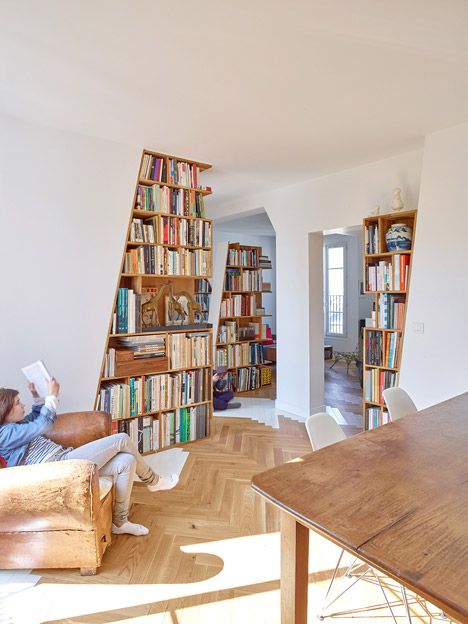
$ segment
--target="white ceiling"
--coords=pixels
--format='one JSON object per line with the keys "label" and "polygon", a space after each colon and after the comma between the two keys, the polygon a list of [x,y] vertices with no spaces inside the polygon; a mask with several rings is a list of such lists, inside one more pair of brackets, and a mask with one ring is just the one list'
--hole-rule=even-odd
{"label": "white ceiling", "polygon": [[265,210],[263,209],[253,214],[246,214],[242,216],[222,219],[218,219],[216,222],[216,229],[223,232],[244,233],[252,234],[260,236],[276,236],[275,230]]}
{"label": "white ceiling", "polygon": [[468,8],[467,0],[263,0],[180,0],[174,3],[160,0],[0,0],[0,111],[64,129],[183,155],[215,163],[209,178],[216,193],[212,201],[225,202],[249,193],[280,186],[422,146],[424,134],[468,120],[467,84]]}

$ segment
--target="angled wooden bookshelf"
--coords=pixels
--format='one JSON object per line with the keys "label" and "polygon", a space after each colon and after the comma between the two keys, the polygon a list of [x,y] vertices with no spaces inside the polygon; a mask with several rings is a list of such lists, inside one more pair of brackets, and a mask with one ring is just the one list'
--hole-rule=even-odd
{"label": "angled wooden bookshelf", "polygon": [[210,188],[201,186],[199,176],[212,165],[144,149],[141,159],[105,347],[94,407],[112,413],[113,432],[127,432],[143,454],[152,453],[192,442],[210,434],[212,417],[212,358],[213,342],[211,325],[205,322],[201,310],[195,299],[197,281],[210,278],[212,270],[212,222],[205,217],[204,198],[212,192]]}
{"label": "angled wooden bookshelf", "polygon": [[[263,248],[256,246],[242,245],[238,243],[229,243],[226,258],[223,294],[222,292],[215,356],[216,366],[228,366],[227,387],[238,393],[250,391],[271,383],[271,375],[265,376],[262,384],[261,370],[269,363],[264,360],[262,340],[267,337],[261,333],[266,329],[261,320],[267,317],[262,306],[263,285],[261,260]],[[271,263],[267,258],[263,268],[271,268]]]}
{"label": "angled wooden bookshelf", "polygon": [[[417,210],[396,212],[366,218],[363,223],[364,251],[363,276],[365,293],[374,295],[374,313],[373,326],[364,328],[363,345],[363,426],[364,430],[375,428],[390,421],[382,394],[384,389],[398,385],[403,348],[407,305],[410,286],[411,269],[415,238]],[[394,251],[387,250],[386,234],[390,227],[397,224],[404,224],[412,229],[411,248]]]}

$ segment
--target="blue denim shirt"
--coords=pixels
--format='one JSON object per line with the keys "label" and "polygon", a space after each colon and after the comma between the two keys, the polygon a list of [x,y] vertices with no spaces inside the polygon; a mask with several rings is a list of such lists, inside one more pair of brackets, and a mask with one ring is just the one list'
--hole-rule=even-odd
{"label": "blue denim shirt", "polygon": [[51,429],[56,418],[56,412],[45,405],[35,405],[30,414],[26,416],[20,421],[16,423],[6,423],[0,426],[0,455],[6,460],[8,467],[19,465],[30,442],[39,436]]}

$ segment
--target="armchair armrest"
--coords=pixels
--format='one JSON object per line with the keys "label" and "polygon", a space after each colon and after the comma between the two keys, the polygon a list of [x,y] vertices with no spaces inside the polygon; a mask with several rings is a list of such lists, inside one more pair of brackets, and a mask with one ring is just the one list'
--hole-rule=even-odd
{"label": "armchair armrest", "polygon": [[111,434],[111,416],[109,413],[100,411],[84,411],[82,412],[71,412],[58,415],[53,427],[45,436],[65,447],[71,447],[75,448]]}
{"label": "armchair armrest", "polygon": [[0,532],[6,532],[72,530],[90,530],[99,504],[99,486],[97,466],[93,463],[85,460],[69,460],[21,466],[7,468],[0,471]]}

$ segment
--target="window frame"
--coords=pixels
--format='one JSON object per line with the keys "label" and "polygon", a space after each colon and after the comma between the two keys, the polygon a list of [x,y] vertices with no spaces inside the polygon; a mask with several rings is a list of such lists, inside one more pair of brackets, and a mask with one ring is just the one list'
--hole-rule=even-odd
{"label": "window frame", "polygon": [[[343,242],[334,242],[326,243],[324,247],[325,254],[324,264],[325,268],[324,291],[325,328],[325,336],[330,338],[345,339],[348,337],[348,316],[347,312],[348,302],[347,276],[348,272],[348,248],[347,244],[344,240]],[[341,333],[330,332],[329,321],[329,248],[343,248],[343,326],[343,332]]]}

